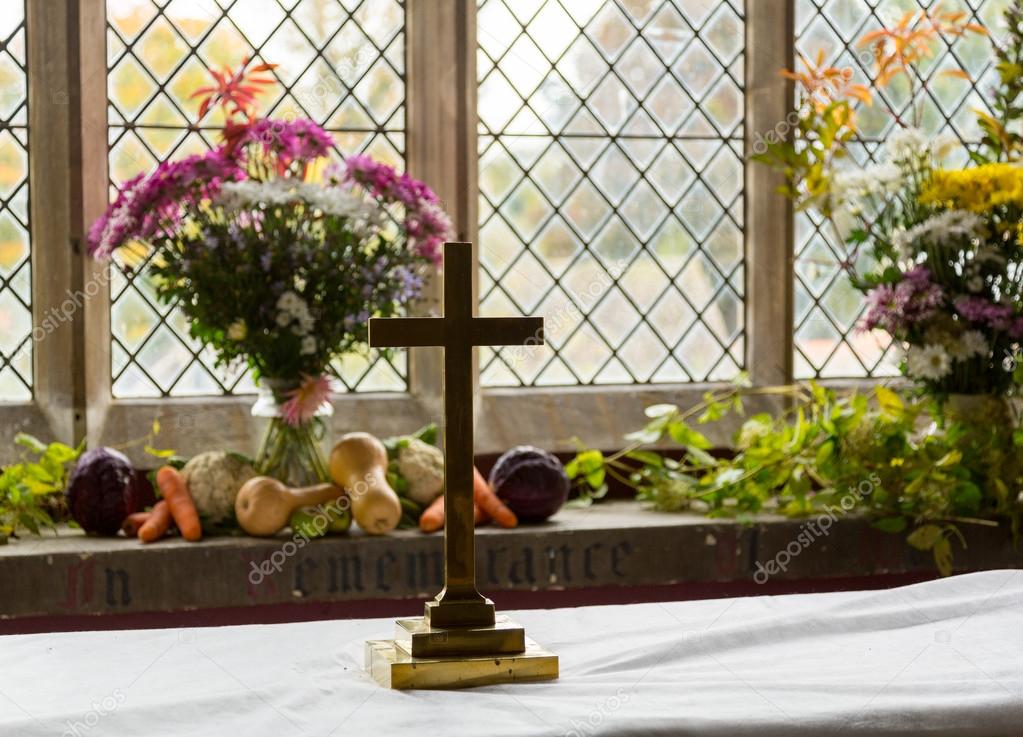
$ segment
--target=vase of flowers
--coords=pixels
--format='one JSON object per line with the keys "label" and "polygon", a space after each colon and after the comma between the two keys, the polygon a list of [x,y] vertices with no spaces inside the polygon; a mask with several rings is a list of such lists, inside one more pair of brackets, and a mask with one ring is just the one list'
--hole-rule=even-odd
{"label": "vase of flowers", "polygon": [[786,174],[785,192],[800,209],[815,209],[827,216],[847,248],[841,263],[853,285],[864,293],[867,307],[860,329],[887,331],[901,348],[900,369],[925,392],[944,402],[954,395],[954,413],[965,418],[963,396],[976,397],[972,404],[989,408],[1016,389],[1023,375],[1017,370],[1020,341],[1023,336],[1023,170],[1015,160],[1020,151],[1015,131],[1023,110],[996,101],[1017,97],[1010,87],[1020,86],[1010,61],[1023,59],[1023,16],[1017,2],[1006,14],[1011,29],[1006,46],[996,48],[1003,87],[995,93],[997,117],[979,113],[978,126],[987,133],[982,148],[968,153],[973,167],[945,168],[952,152],[967,158],[955,138],[922,132],[923,112],[915,102],[946,74],[923,75],[918,67],[933,55],[939,39],[987,34],[963,12],[934,8],[906,13],[896,25],[867,33],[860,44],[871,50],[876,63],[873,87],[883,90],[897,80],[910,103],[892,112],[892,128],[883,145],[867,162],[858,135],[857,112],[874,101],[869,86],[853,83],[851,71],[825,66],[823,53],[813,62],[804,60],[804,71],[784,73],[800,85],[799,123],[791,139],[772,141],[753,158]]}
{"label": "vase of flowers", "polygon": [[339,355],[366,348],[369,317],[404,314],[419,295],[428,269],[435,267],[451,225],[428,186],[362,154],[330,166],[333,137],[312,121],[257,118],[253,110],[255,94],[273,80],[258,75],[274,68],[266,63],[247,70],[244,63],[238,71],[213,72],[217,85],[201,91],[200,117],[214,106],[222,107],[227,120],[219,147],[208,152],[161,164],[154,172],[131,179],[89,233],[89,252],[101,259],[120,251],[134,251],[149,266],[160,301],[178,306],[189,319],[191,335],[216,350],[218,365],[244,361],[253,370],[262,392],[252,413],[267,420],[256,469],[291,485],[327,479],[322,447],[330,420],[330,365]]}

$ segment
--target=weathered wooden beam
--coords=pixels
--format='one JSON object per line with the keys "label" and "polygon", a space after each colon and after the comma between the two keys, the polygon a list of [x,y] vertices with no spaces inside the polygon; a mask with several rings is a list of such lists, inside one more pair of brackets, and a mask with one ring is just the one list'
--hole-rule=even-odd
{"label": "weathered wooden beam", "polygon": [[791,131],[790,114],[793,104],[792,83],[780,76],[779,70],[793,67],[794,0],[759,0],[746,4],[746,157],[745,219],[747,291],[746,298],[747,364],[753,384],[762,386],[781,385],[791,383],[793,372],[793,215],[790,201],[777,192],[784,177],[747,158],[760,151],[764,141],[776,137],[787,138]]}

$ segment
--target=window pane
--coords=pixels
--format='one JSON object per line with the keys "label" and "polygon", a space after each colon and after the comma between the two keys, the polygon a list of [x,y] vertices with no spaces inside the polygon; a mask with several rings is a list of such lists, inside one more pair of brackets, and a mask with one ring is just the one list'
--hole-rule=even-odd
{"label": "window pane", "polygon": [[[865,307],[862,295],[851,287],[840,265],[846,251],[825,220],[809,212],[795,216],[795,373],[797,378],[887,376],[899,374],[889,340],[885,332],[866,333],[856,329]],[[988,39],[972,34],[962,38],[939,41],[937,54],[920,67],[929,92],[922,96],[921,126],[929,133],[950,132],[966,144],[979,139],[974,110],[988,108],[986,94],[996,79]],[[881,26],[892,26],[908,11],[938,5],[927,0],[885,0],[869,3],[862,0],[796,0],[796,51],[812,59],[823,48],[827,64],[852,70],[854,83],[869,83],[873,60],[870,50],[857,45],[864,34]],[[852,154],[861,161],[872,160],[883,141],[896,125],[891,112],[906,116],[910,107],[907,86],[898,82],[875,94],[874,107],[860,109],[857,116],[863,133]],[[997,36],[1008,0],[976,0],[970,3],[946,4],[946,9],[964,9]],[[960,69],[967,72],[969,80],[941,73]],[[967,156],[963,150],[954,165],[966,164]]]}
{"label": "window pane", "polygon": [[[110,172],[113,184],[155,167],[158,161],[204,150],[216,141],[219,121],[213,113],[195,125],[198,104],[190,96],[194,90],[209,83],[206,67],[236,66],[246,55],[280,65],[274,73],[282,84],[263,97],[262,113],[276,117],[311,117],[334,134],[340,156],[364,151],[387,163],[403,167],[405,142],[404,5],[400,0],[243,0],[228,3],[211,0],[108,0],[108,69]],[[112,365],[115,397],[212,394],[252,391],[251,379],[244,368],[214,369],[215,355],[189,337],[187,321],[180,312],[157,303],[152,283],[144,275],[131,279],[118,275],[112,283]],[[350,357],[336,366],[341,391],[404,391],[407,385],[404,353],[391,357]]]}
{"label": "window pane", "polygon": [[743,230],[744,24],[742,0],[578,0],[480,0],[478,27],[479,52],[481,313],[485,315],[543,314],[547,318],[548,349],[482,349],[482,381],[489,386],[601,384],[701,381],[732,378],[743,364]]}
{"label": "window pane", "polygon": [[28,225],[29,209],[26,51],[24,4],[20,2],[6,2],[0,9],[0,401],[24,401],[32,398],[32,339],[30,242]]}

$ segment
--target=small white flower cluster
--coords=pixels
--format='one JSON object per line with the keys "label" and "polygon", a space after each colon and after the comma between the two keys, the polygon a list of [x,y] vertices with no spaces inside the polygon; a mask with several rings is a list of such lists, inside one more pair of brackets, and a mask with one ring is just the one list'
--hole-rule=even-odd
{"label": "small white flower cluster", "polygon": [[261,205],[265,206],[284,205],[301,201],[325,214],[353,220],[357,231],[366,232],[384,222],[385,213],[377,202],[346,187],[332,186],[286,178],[278,178],[265,182],[250,180],[226,183],[222,188],[216,203],[227,211],[247,210]]}
{"label": "small white flower cluster", "polygon": [[917,128],[899,128],[890,134],[884,146],[881,161],[861,168],[853,168],[836,173],[831,184],[831,205],[845,216],[861,216],[872,200],[885,198],[900,191],[914,175],[935,162],[939,162],[947,156],[957,143],[952,135],[940,134],[932,139]]}
{"label": "small white flower cluster", "polygon": [[278,300],[276,305],[278,312],[276,318],[277,324],[283,328],[290,326],[293,333],[302,337],[301,348],[301,355],[314,355],[318,346],[315,337],[309,334],[315,326],[315,320],[311,315],[307,303],[298,294],[289,290],[282,294]]}
{"label": "small white flower cluster", "polygon": [[902,168],[908,167],[915,168],[933,162],[937,163],[944,159],[957,146],[957,139],[949,133],[940,133],[932,138],[919,129],[906,127],[894,130],[888,137],[884,146],[884,159]]}
{"label": "small white flower cluster", "polygon": [[905,355],[907,374],[915,379],[938,381],[948,375],[953,369],[953,361],[965,361],[975,357],[989,357],[991,349],[984,335],[978,330],[966,330],[947,348],[939,343],[930,343],[922,346],[910,345],[906,350]]}
{"label": "small white flower cluster", "polygon": [[972,212],[961,210],[946,210],[931,216],[908,230],[898,232],[893,235],[892,242],[899,252],[901,258],[905,260],[913,260],[915,256],[923,247],[932,246],[943,247],[949,245],[961,246],[965,242],[970,242],[984,235],[986,230],[985,219]]}
{"label": "small white flower cluster", "polygon": [[980,357],[987,357],[990,353],[990,348],[984,334],[977,330],[967,330],[962,334],[951,348],[950,352],[953,357],[958,360],[967,360],[975,356]]}

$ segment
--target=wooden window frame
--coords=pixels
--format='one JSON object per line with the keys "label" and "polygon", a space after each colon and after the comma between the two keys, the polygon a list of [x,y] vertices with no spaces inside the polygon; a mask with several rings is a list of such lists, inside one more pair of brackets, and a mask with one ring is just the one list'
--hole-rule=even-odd
{"label": "wooden window frame", "polygon": [[[26,22],[29,63],[30,157],[33,319],[35,325],[77,293],[74,314],[34,346],[33,402],[0,405],[0,461],[9,455],[10,437],[20,430],[68,441],[87,439],[90,445],[120,445],[146,436],[155,418],[161,421],[160,445],[187,454],[220,445],[254,449],[257,439],[248,396],[153,399],[115,399],[111,396],[109,279],[105,267],[85,255],[84,233],[107,204],[106,0],[28,0]],[[407,102],[407,164],[410,172],[432,184],[454,220],[458,240],[477,241],[477,226],[476,0],[406,0]],[[489,453],[524,442],[563,450],[576,435],[601,448],[617,447],[622,432],[641,422],[647,403],[690,403],[718,384],[691,383],[674,385],[477,389],[477,451]],[[791,383],[793,368],[793,295],[792,212],[790,203],[776,192],[779,177],[763,167],[745,164],[746,367],[755,386]],[[792,87],[775,70],[792,63],[794,0],[746,0],[745,123],[747,156],[754,136],[773,131],[788,113]],[[356,393],[335,398],[335,432],[371,428],[380,435],[401,432],[440,418],[442,375],[437,349],[418,349],[410,352],[408,394]],[[714,439],[725,444],[732,428],[723,423]],[[436,297],[438,284],[427,286]]]}

